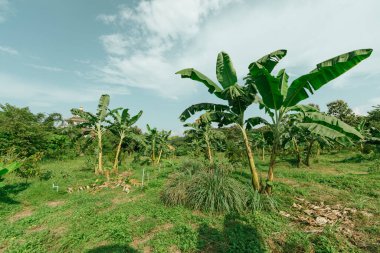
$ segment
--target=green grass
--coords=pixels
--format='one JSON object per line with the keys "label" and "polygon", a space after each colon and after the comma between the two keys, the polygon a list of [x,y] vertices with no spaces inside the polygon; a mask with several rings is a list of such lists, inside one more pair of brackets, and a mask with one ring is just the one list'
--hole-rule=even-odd
{"label": "green grass", "polygon": [[[279,211],[295,214],[292,204],[296,201],[294,197],[301,197],[313,203],[341,204],[342,206],[355,208],[373,215],[368,217],[359,213],[353,217],[353,236],[344,235],[336,226],[328,226],[320,233],[309,232],[306,224],[282,216],[276,211],[264,210],[239,214],[215,214],[193,211],[181,206],[165,206],[160,199],[160,194],[170,175],[178,169],[181,161],[186,158],[175,159],[165,163],[160,168],[144,167],[149,174],[149,179],[144,188],[134,187],[130,193],[123,193],[120,188],[102,190],[96,193],[85,191],[66,193],[67,187],[84,186],[93,183],[97,179],[91,168],[87,168],[84,157],[68,161],[50,161],[42,164],[42,170],[52,172],[52,178],[46,181],[35,179],[26,182],[10,174],[6,179],[8,186],[0,194],[0,252],[170,252],[347,252],[378,252],[380,232],[379,221],[380,191],[380,174],[376,171],[369,173],[375,161],[352,162],[348,159],[355,154],[346,152],[322,156],[311,168],[297,168],[285,161],[279,161],[275,172],[276,180],[273,198]],[[248,169],[236,168],[235,178],[245,184],[249,184]],[[141,180],[142,167],[134,166],[132,177]],[[264,174],[268,163],[257,160],[259,169]],[[57,184],[61,187],[57,193],[51,188],[53,183]]]}

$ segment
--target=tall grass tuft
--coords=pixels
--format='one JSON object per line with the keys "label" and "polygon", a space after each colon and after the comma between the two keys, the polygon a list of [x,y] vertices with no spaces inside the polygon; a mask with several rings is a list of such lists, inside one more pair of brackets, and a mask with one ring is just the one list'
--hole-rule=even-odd
{"label": "tall grass tuft", "polygon": [[161,199],[165,205],[171,206],[180,205],[184,205],[187,203],[188,195],[188,189],[190,185],[191,181],[191,176],[187,174],[183,173],[179,173],[172,175],[169,179],[167,184],[165,190],[161,192]]}
{"label": "tall grass tuft", "polygon": [[190,160],[185,160],[179,168],[180,171],[169,178],[167,185],[161,193],[161,200],[167,205],[182,205],[193,209],[216,213],[231,212],[242,212],[246,210],[249,199],[249,188],[239,181],[234,178],[232,174],[233,168],[229,163],[217,161],[215,164],[211,165],[204,161]]}
{"label": "tall grass tuft", "polygon": [[202,172],[193,177],[189,186],[188,191],[187,206],[193,209],[195,209],[212,212],[233,212],[231,211],[241,212],[245,209],[246,199],[246,191],[240,182],[228,176],[228,174],[216,170],[213,172]]}

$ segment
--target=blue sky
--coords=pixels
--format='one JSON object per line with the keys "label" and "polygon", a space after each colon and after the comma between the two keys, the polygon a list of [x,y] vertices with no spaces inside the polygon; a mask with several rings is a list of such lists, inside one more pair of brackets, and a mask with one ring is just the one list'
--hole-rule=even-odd
{"label": "blue sky", "polygon": [[[345,99],[356,113],[365,114],[373,105],[380,104],[380,15],[380,1],[372,0],[271,1],[229,0],[154,0],[150,1],[92,0],[0,0],[0,103],[9,103],[20,106],[29,106],[33,112],[59,112],[68,117],[70,108],[82,106],[94,112],[99,96],[103,93],[111,94],[111,107],[125,106],[136,112],[141,109],[145,111],[138,125],[144,128],[146,123],[159,128],[170,129],[179,134],[183,129],[177,117],[185,108],[193,103],[217,101],[202,86],[174,75],[177,70],[193,66],[215,80],[215,62],[217,53],[222,50],[228,52],[233,60],[240,79],[246,74],[249,63],[270,52],[281,48],[288,49],[288,54],[278,68],[286,68],[292,79],[311,70],[317,63],[342,53],[361,48],[373,48],[374,52],[370,58],[351,71],[317,92],[312,98],[306,101],[323,105],[335,99]],[[251,108],[250,113],[259,113],[257,108]]]}

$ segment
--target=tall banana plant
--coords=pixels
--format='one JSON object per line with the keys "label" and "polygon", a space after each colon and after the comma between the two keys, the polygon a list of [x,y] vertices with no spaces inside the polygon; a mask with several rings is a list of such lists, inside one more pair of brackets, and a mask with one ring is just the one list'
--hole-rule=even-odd
{"label": "tall banana plant", "polygon": [[[246,78],[246,86],[253,89],[257,89],[262,98],[262,102],[260,104],[260,108],[265,110],[272,121],[270,125],[272,129],[274,137],[267,179],[266,190],[269,194],[271,192],[275,163],[280,137],[283,131],[283,121],[285,116],[290,112],[294,110],[298,111],[303,108],[297,106],[298,103],[308,98],[310,94],[319,89],[332,80],[343,74],[371,55],[373,49],[360,49],[343,54],[318,64],[316,68],[309,73],[295,79],[289,87],[288,82],[288,76],[283,68],[275,75],[271,74],[274,68],[277,64],[286,54],[286,50],[279,50],[272,53],[249,65],[249,73]],[[343,131],[346,126],[341,124],[325,115],[314,118],[312,113],[308,118],[309,123],[315,123],[314,128],[321,128],[324,126],[334,126],[334,122],[338,124],[335,128],[339,131]],[[267,62],[262,63],[262,59],[268,59]],[[253,123],[258,121],[257,118]]]}
{"label": "tall banana plant", "polygon": [[150,145],[151,151],[150,149],[151,155],[150,154],[151,159],[151,163],[154,164],[155,164],[156,160],[156,147],[158,135],[159,130],[158,132],[157,128],[151,128],[148,123],[147,126],[147,135],[146,139],[147,141]]}
{"label": "tall banana plant", "polygon": [[[303,106],[296,106],[308,110],[298,113],[287,115],[286,128],[281,136],[282,142],[286,146],[292,145],[297,154],[298,167],[300,167],[302,161],[301,158],[301,151],[300,144],[304,143],[306,154],[304,162],[307,166],[310,166],[310,157],[313,146],[316,142],[321,147],[330,146],[334,143],[340,143],[343,141],[350,143],[352,139],[356,140],[364,138],[363,137],[360,132],[356,131],[355,129],[344,122],[332,116],[330,116],[320,112],[313,107]],[[321,118],[323,119],[323,122],[318,122]]]}
{"label": "tall banana plant", "polygon": [[158,157],[156,162],[157,166],[160,162],[162,155],[164,151],[164,150],[168,150],[168,141],[171,134],[171,131],[167,131],[163,130],[158,132],[158,142],[156,143],[159,150]]}
{"label": "tall banana plant", "polygon": [[[148,131],[147,135],[146,140],[150,146],[151,158],[151,162],[154,166],[160,163],[161,157],[164,149],[168,146],[167,142],[171,133],[171,131],[167,131],[161,130],[163,131],[158,131],[157,128],[153,128],[148,125],[147,126],[147,131]],[[157,155],[157,150],[159,150]]]}
{"label": "tall banana plant", "polygon": [[118,173],[119,158],[122,144],[124,140],[127,135],[134,135],[134,134],[131,130],[131,128],[138,120],[141,116],[143,112],[144,111],[138,111],[140,112],[132,117],[129,113],[129,109],[118,108],[116,109],[108,111],[110,115],[113,119],[109,128],[111,132],[119,137],[119,142],[116,150],[113,168],[114,173]]}
{"label": "tall banana plant", "polygon": [[97,137],[98,141],[98,165],[95,169],[95,174],[103,174],[103,153],[102,136],[105,129],[104,124],[105,120],[108,115],[108,108],[110,100],[110,96],[106,94],[102,94],[100,98],[98,104],[97,113],[95,114],[78,109],[71,109],[71,113],[76,116],[80,117],[87,120],[79,125],[81,127],[87,127],[92,129],[95,133]]}
{"label": "tall banana plant", "polygon": [[212,129],[211,122],[205,121],[201,119],[203,118],[201,117],[206,115],[204,113],[204,115],[203,115],[192,123],[188,123],[184,124],[185,127],[189,127],[192,128],[187,130],[186,129],[185,134],[192,136],[195,139],[199,140],[203,140],[206,145],[206,151],[210,164],[214,163],[213,155],[211,145],[211,131]]}
{"label": "tall banana plant", "polygon": [[[206,111],[207,113],[203,120],[211,122],[217,122],[219,126],[234,125],[238,126],[241,131],[249,164],[251,175],[251,180],[253,188],[258,191],[260,190],[260,182],[258,173],[255,165],[253,153],[247,136],[246,125],[251,119],[245,119],[245,112],[252,103],[257,102],[256,89],[253,85],[247,86],[242,86],[237,83],[237,76],[232,62],[228,54],[224,52],[220,52],[217,57],[216,66],[216,74],[219,85],[214,82],[209,78],[200,72],[192,68],[188,68],[179,71],[175,74],[180,74],[182,78],[189,78],[195,81],[203,83],[207,87],[209,92],[228,104],[201,103],[193,105],[184,110],[180,117],[180,121],[185,121],[193,115],[198,112]],[[270,59],[263,59],[263,62],[266,62]]]}

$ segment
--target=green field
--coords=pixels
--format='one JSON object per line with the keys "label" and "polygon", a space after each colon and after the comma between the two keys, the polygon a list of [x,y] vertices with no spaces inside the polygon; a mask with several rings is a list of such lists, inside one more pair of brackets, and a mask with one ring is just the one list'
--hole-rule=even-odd
{"label": "green field", "polygon": [[[164,161],[160,167],[144,167],[150,179],[146,179],[144,187],[134,186],[129,193],[123,192],[121,188],[105,188],[95,192],[91,190],[76,190],[81,186],[91,185],[97,178],[88,167],[84,158],[72,160],[44,162],[41,170],[52,172],[51,178],[47,180],[34,179],[27,181],[11,175],[7,180],[7,185],[2,191],[0,202],[0,252],[211,252],[379,252],[380,229],[379,225],[380,187],[380,173],[374,161],[355,161],[353,153],[338,152],[334,154],[324,155],[310,168],[297,168],[284,160],[280,160],[277,169],[277,182],[274,187],[274,194],[269,198],[274,208],[263,208],[238,214],[219,214],[194,211],[184,207],[169,207],[164,205],[160,199],[160,193],[170,175],[175,171],[180,169],[183,158]],[[236,167],[233,176],[249,186],[249,172]],[[131,177],[141,180],[142,166],[127,167],[132,173]],[[268,164],[257,159],[260,172],[263,173]],[[53,183],[60,185],[58,192],[51,187]],[[74,193],[66,193],[68,187],[74,187]]]}

